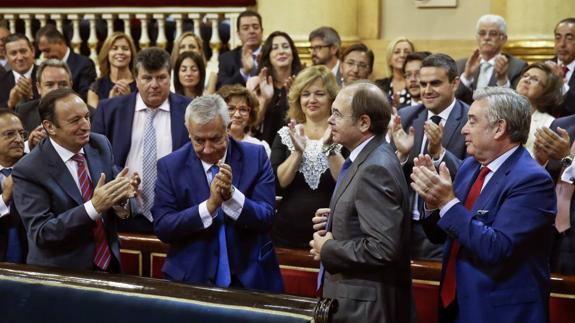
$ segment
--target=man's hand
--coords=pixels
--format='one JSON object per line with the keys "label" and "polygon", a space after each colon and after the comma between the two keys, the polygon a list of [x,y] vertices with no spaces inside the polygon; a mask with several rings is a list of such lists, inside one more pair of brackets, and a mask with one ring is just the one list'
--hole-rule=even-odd
{"label": "man's hand", "polygon": [[428,147],[428,151],[432,158],[436,160],[440,157],[443,152],[444,148],[442,147],[443,131],[443,126],[440,124],[436,124],[432,121],[428,120],[424,125],[424,131],[427,137],[428,141],[427,143]]}
{"label": "man's hand", "polygon": [[130,178],[130,193],[129,197],[135,197],[137,193],[139,190],[139,186],[141,183],[141,179],[138,173],[139,172],[134,172]]}
{"label": "man's hand", "polygon": [[105,181],[105,174],[102,173],[99,179],[91,200],[94,207],[98,213],[103,213],[115,205],[119,205],[123,204],[130,194],[130,182],[127,176],[127,168],[125,168],[115,179],[107,183]]}
{"label": "man's hand", "polygon": [[241,62],[242,66],[241,68],[242,72],[246,75],[250,75],[255,67],[256,63],[252,55],[253,53],[252,49],[251,49],[246,45],[245,44],[242,48],[241,53]]}
{"label": "man's hand", "polygon": [[415,128],[411,127],[409,128],[409,132],[407,133],[404,131],[401,125],[401,119],[399,115],[392,116],[391,137],[395,145],[399,155],[398,158],[402,161],[406,159],[414,145]]}
{"label": "man's hand", "polygon": [[497,82],[497,85],[502,86],[506,85],[508,81],[508,79],[507,74],[509,66],[509,62],[508,58],[504,55],[503,54],[499,54],[496,56],[494,69]]}
{"label": "man's hand", "polygon": [[47,134],[45,130],[42,125],[38,125],[29,135],[28,140],[28,146],[30,151],[43,139],[47,137]]}
{"label": "man's hand", "polygon": [[463,75],[467,80],[472,81],[472,80],[476,74],[480,66],[481,59],[480,55],[479,48],[476,48],[465,64],[465,67]]}
{"label": "man's hand", "polygon": [[[431,170],[426,166],[414,166],[411,176],[412,181],[411,186],[423,199],[429,209],[438,209],[442,207],[454,198],[456,197],[453,191],[451,179],[449,171],[445,163],[443,161],[439,168],[439,175],[435,170]],[[424,159],[430,157],[425,155]]]}
{"label": "man's hand", "polygon": [[313,235],[313,240],[311,240],[309,244],[311,248],[310,250],[310,254],[312,255],[314,260],[321,260],[320,256],[321,250],[323,246],[327,240],[333,239],[333,236],[331,232],[324,233],[326,234],[322,236],[319,232],[315,232]]}
{"label": "man's hand", "polygon": [[217,181],[216,183],[218,191],[222,200],[225,201],[229,200],[232,196],[233,191],[232,186],[233,176],[231,166],[221,162],[217,165],[219,166],[219,171],[213,179]]}
{"label": "man's hand", "polygon": [[331,210],[328,208],[321,208],[317,210],[316,211],[314,216],[312,219],[313,227],[314,231],[319,233],[320,235],[324,236],[326,233],[326,227],[329,215],[330,215]]}
{"label": "man's hand", "polygon": [[11,90],[9,96],[7,104],[10,109],[14,109],[17,104],[24,99],[29,99],[33,97],[33,88],[32,81],[28,78],[22,76]]}
{"label": "man's hand", "polygon": [[[566,130],[559,127],[557,129],[557,134],[547,127],[543,127],[536,130],[534,146],[537,153],[536,157],[543,159],[546,155],[548,159],[560,160],[570,153],[570,138],[568,133]],[[544,164],[546,160],[537,160],[539,162]]]}
{"label": "man's hand", "polygon": [[11,175],[5,179],[5,180],[3,184],[2,198],[6,206],[7,205],[8,205],[12,199],[13,187],[13,179]]}

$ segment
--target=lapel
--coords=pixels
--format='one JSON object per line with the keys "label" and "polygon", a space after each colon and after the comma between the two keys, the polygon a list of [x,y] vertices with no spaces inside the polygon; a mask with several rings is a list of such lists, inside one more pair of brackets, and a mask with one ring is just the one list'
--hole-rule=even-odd
{"label": "lapel", "polygon": [[463,112],[463,106],[459,100],[455,99],[455,104],[446,122],[444,127],[443,138],[443,146],[448,148],[452,138],[456,135],[460,136],[457,130],[460,129],[461,119],[464,117]]}
{"label": "lapel", "polygon": [[60,157],[51,143],[49,139],[42,141],[39,148],[43,151],[43,155],[47,156],[43,159],[48,167],[48,173],[54,180],[78,205],[83,204],[81,193],[68,169]]}
{"label": "lapel", "polygon": [[180,98],[174,95],[175,94],[170,93],[168,98],[170,107],[170,118],[172,141],[172,151],[176,150],[184,144],[182,141],[182,128],[186,128],[181,126],[185,123],[183,115],[180,111],[182,109],[186,110],[186,106],[182,108],[177,100]]}
{"label": "lapel", "polygon": [[337,186],[337,190],[333,196],[329,206],[333,210],[338,201],[342,194],[350,183],[354,177],[358,169],[371,153],[374,150],[381,144],[384,137],[380,136],[375,136],[363,149],[358,156],[353,162],[342,180],[342,182]]}
{"label": "lapel", "polygon": [[[90,143],[84,146],[84,151],[88,166],[88,169],[90,174],[92,185],[95,189],[101,173],[105,173],[104,166],[100,157],[98,151],[96,148],[92,147]],[[106,182],[111,180],[114,178],[106,178]]]}
{"label": "lapel", "polygon": [[570,87],[571,88],[575,87],[575,70],[572,74],[570,79],[568,83]]}
{"label": "lapel", "polygon": [[[120,138],[118,144],[119,147],[114,147],[116,151],[120,152],[122,156],[115,162],[120,165],[124,165],[127,159],[127,156],[131,148],[131,142],[133,123],[135,113],[136,99],[139,92],[133,92],[128,98],[127,104],[124,106],[119,106],[117,110],[118,110],[118,116],[111,116],[112,118],[116,118],[116,122],[123,125],[119,128],[124,130],[120,132]],[[131,120],[131,122],[126,122],[122,123],[121,120]]]}
{"label": "lapel", "polygon": [[[192,144],[189,147],[189,153],[186,164],[186,169],[181,173],[181,177],[193,177],[192,175],[198,172],[202,175],[200,182],[193,183],[189,180],[184,181],[186,187],[188,187],[193,199],[207,199],[210,195],[210,189],[209,184],[200,159],[197,156],[194,150]],[[184,174],[190,174],[187,176]]]}
{"label": "lapel", "polygon": [[234,140],[231,136],[228,136],[228,142],[229,142],[227,150],[226,160],[225,162],[231,166],[233,175],[232,178],[232,184],[237,188],[239,188],[240,179],[243,172],[242,154],[242,152],[239,148],[239,143]]}
{"label": "lapel", "polygon": [[[428,114],[428,110],[422,105],[420,105],[419,110],[416,115],[411,125],[415,128],[414,147],[416,149],[412,149],[411,154],[409,160],[413,160],[413,158],[418,156],[422,150],[424,131],[424,124],[427,119]],[[409,127],[405,130],[409,132]]]}

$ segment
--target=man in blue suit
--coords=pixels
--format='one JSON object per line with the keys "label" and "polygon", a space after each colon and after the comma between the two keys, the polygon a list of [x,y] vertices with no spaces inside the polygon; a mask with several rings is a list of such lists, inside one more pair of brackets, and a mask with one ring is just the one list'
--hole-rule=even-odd
{"label": "man in blue suit", "polygon": [[191,99],[169,92],[171,67],[169,54],[165,50],[158,48],[148,48],[139,52],[135,59],[135,75],[138,91],[131,94],[100,101],[92,125],[92,131],[105,135],[111,141],[116,164],[121,167],[128,167],[132,174],[136,173],[140,175],[142,182],[141,190],[138,195],[139,216],[122,222],[119,227],[120,231],[130,232],[153,233],[152,217],[150,211],[153,201],[154,187],[156,179],[156,163],[158,159],[167,155],[188,142],[188,134],[184,124],[184,115],[186,107]]}
{"label": "man in blue suit", "polygon": [[547,322],[549,318],[548,307],[550,283],[549,261],[556,208],[556,201],[553,181],[546,171],[534,161],[522,146],[527,140],[530,123],[530,105],[526,98],[507,88],[487,88],[474,92],[475,101],[470,108],[467,123],[462,131],[471,158],[467,158],[461,166],[452,185],[447,166],[442,164],[437,175],[428,156],[417,158],[412,176],[412,186],[425,201],[429,220],[428,234],[435,239],[446,238],[440,289],[440,322]]}
{"label": "man in blue suit", "polygon": [[[446,54],[436,54],[426,57],[422,62],[420,73],[421,99],[423,104],[402,108],[395,117],[390,131],[397,151],[397,155],[402,164],[405,176],[408,181],[412,171],[414,158],[423,153],[429,153],[432,157],[435,165],[439,166],[442,161],[446,163],[450,172],[454,177],[462,161],[466,156],[466,149],[461,130],[467,121],[468,105],[454,97],[459,83],[455,61]],[[411,258],[416,259],[435,260],[440,261],[442,254],[442,245],[430,242],[424,232],[421,222],[421,218],[424,213],[422,200],[414,191],[410,190],[412,213]]]}
{"label": "man in blue suit", "polygon": [[262,146],[235,141],[225,133],[230,121],[227,104],[217,95],[196,98],[186,109],[186,123],[191,141],[178,150],[158,161],[158,177],[153,211],[155,232],[162,241],[171,244],[163,271],[168,279],[198,284],[215,285],[221,287],[236,287],[261,290],[278,293],[284,290],[277,260],[269,233],[273,221],[275,197],[273,172],[265,151]]}

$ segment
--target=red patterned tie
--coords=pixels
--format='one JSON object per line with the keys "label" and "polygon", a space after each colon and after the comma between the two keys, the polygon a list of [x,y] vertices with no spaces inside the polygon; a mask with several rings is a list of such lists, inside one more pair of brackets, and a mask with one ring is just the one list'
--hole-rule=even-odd
{"label": "red patterned tie", "polygon": [[[453,240],[451,246],[446,269],[441,289],[441,298],[444,308],[446,308],[452,303],[455,298],[456,292],[456,264],[457,256],[460,246],[458,240]],[[469,210],[471,210],[476,200],[479,196],[485,179],[490,169],[486,167],[482,167],[478,175],[469,192],[464,206]]]}
{"label": "red patterned tie", "polygon": [[[107,240],[103,222],[101,216],[96,222],[96,227],[94,230],[94,236],[96,247],[93,260],[94,264],[99,268],[105,271],[108,269],[111,258],[111,252]],[[84,156],[81,154],[75,154],[72,158],[78,165],[77,173],[80,187],[83,201],[86,202],[90,200],[93,194],[93,186],[85,166],[86,162]]]}

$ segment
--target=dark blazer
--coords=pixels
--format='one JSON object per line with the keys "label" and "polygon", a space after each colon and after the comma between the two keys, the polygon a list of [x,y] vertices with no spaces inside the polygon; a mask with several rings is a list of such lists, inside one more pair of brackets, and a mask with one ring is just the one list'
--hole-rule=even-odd
{"label": "dark blazer", "polygon": [[[23,102],[18,103],[13,111],[19,116],[23,126],[26,131],[30,132],[34,130],[37,126],[41,124],[41,118],[39,114],[39,105],[40,99],[37,99],[29,101]],[[90,117],[94,116],[96,109],[88,105],[88,108],[90,112]]]}
{"label": "dark blazer", "polygon": [[81,96],[83,100],[87,100],[87,93],[90,86],[95,80],[97,76],[95,66],[93,61],[87,57],[82,55],[77,54],[70,48],[70,53],[66,62],[72,73],[73,89]]}
{"label": "dark blazer", "polygon": [[241,66],[242,66],[241,59],[241,54],[242,48],[241,46],[222,54],[219,58],[219,69],[218,71],[216,88],[220,89],[219,88],[224,85],[233,84],[240,84],[245,86],[246,82],[240,72]]}
{"label": "dark blazer", "polygon": [[[0,261],[6,261],[6,255],[7,251],[10,246],[9,234],[9,230],[14,229],[16,230],[21,250],[21,253],[18,255],[20,259],[14,262],[21,263],[25,263],[26,256],[27,252],[27,245],[26,232],[23,225],[19,215],[12,201],[10,203],[10,212],[6,215],[0,218]],[[3,190],[0,185],[0,199]]]}
{"label": "dark blazer", "polygon": [[[223,222],[216,219],[209,228],[205,228],[199,214],[199,205],[209,197],[210,191],[201,161],[197,156],[190,142],[183,147],[158,161],[158,179],[156,183],[155,203],[152,209],[155,233],[162,241],[171,244],[163,270],[170,279],[192,283],[207,284],[214,281],[218,262],[218,231]],[[274,174],[263,146],[239,142],[229,137],[226,163],[231,166],[233,174],[233,185],[246,196],[240,217],[235,221],[225,216],[228,253],[231,270],[237,277],[244,287],[278,293],[283,291],[283,284],[277,260],[269,233],[275,212]]]}
{"label": "dark blazer", "polygon": [[[527,63],[520,59],[508,54],[504,54],[508,59],[509,65],[507,74],[510,84],[511,88],[515,88],[520,78],[520,76],[524,68],[527,67]],[[473,101],[473,93],[476,89],[478,77],[480,72],[480,67],[474,76],[474,80],[471,84],[471,88],[466,87],[461,81],[458,88],[456,91],[456,97],[460,100],[470,105]],[[464,72],[467,59],[462,59],[457,61],[458,75],[460,75]],[[497,84],[495,74],[495,70],[493,70],[492,76],[487,86],[496,86]]]}
{"label": "dark blazer", "polygon": [[[7,107],[8,99],[9,101],[10,92],[15,85],[15,80],[13,72],[5,72],[0,78],[0,107]],[[32,99],[38,99],[39,97],[36,84],[37,80],[36,79],[37,66],[34,65],[31,76],[33,95]],[[28,98],[21,101],[25,101],[29,100]]]}
{"label": "dark blazer", "polygon": [[410,222],[409,199],[407,187],[400,164],[392,148],[382,136],[376,136],[366,145],[352,164],[336,189],[330,203],[333,239],[326,241],[321,251],[321,261],[326,270],[324,278],[323,297],[338,299],[338,309],[333,318],[334,322],[410,322],[412,301],[409,247]]}
{"label": "dark blazer", "polygon": [[[570,214],[571,228],[561,234],[555,232],[555,236],[551,258],[551,271],[563,274],[575,275],[575,193],[571,200],[571,209]],[[571,144],[572,144],[575,138],[575,115],[571,115],[566,117],[555,119],[549,128],[556,131],[558,126],[564,129],[569,133]],[[561,174],[560,173],[562,168],[559,161],[555,160],[550,160],[548,163],[546,168],[556,182],[560,179]]]}
{"label": "dark blazer", "polygon": [[[92,131],[98,133],[105,135],[112,144],[115,161],[118,166],[124,167],[129,152],[131,148],[132,125],[135,111],[136,98],[138,91],[128,95],[111,98],[100,101],[96,110],[92,123]],[[185,118],[184,118],[186,107],[192,99],[176,94],[170,93],[169,98],[171,120],[172,148],[175,151],[189,141],[188,132],[184,124]]]}
{"label": "dark blazer", "polygon": [[[68,169],[54,148],[50,140],[43,140],[35,149],[16,164],[13,171],[14,185],[14,203],[20,215],[27,232],[29,250],[27,258],[27,264],[84,270],[92,270],[95,244],[93,231],[97,223],[87,215],[81,193]],[[109,142],[103,135],[91,134],[89,143],[83,147],[92,181],[94,187],[101,173],[105,173],[107,182],[114,178],[113,159],[112,150]],[[119,268],[120,260],[119,242],[116,231],[116,215],[109,211],[102,215],[109,246]]]}
{"label": "dark blazer", "polygon": [[[559,116],[567,116],[575,114],[575,73],[572,73],[572,75],[568,82],[569,88],[568,92],[564,94],[562,103],[559,108]],[[553,61],[557,61],[556,57]]]}
{"label": "dark blazer", "polygon": [[[548,302],[550,286],[549,258],[550,254],[556,205],[555,191],[552,179],[542,167],[533,160],[527,150],[520,146],[501,166],[482,190],[471,211],[467,210],[463,204],[479,172],[480,165],[473,157],[467,158],[459,169],[453,186],[456,197],[460,200],[439,219],[438,211],[429,218],[430,224],[437,222],[437,226],[429,226],[429,233],[439,229],[447,234],[444,252],[443,267],[444,271],[453,238],[458,240],[461,246],[457,257],[456,272],[459,322],[549,322]],[[440,306],[440,322],[454,322],[455,318]]]}

